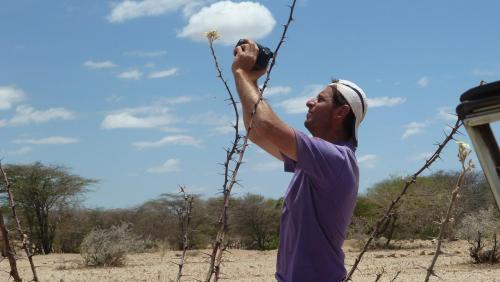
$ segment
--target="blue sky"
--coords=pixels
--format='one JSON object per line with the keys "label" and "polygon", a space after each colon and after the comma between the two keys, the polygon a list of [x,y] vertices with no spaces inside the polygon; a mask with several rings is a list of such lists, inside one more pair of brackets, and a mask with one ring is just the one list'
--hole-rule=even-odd
{"label": "blue sky", "polygon": [[[232,47],[238,38],[251,37],[274,50],[288,16],[288,1],[273,0],[255,2],[192,0],[95,1],[2,1],[0,5],[0,153],[4,163],[30,163],[35,161],[68,166],[73,173],[100,180],[87,195],[85,204],[90,207],[131,207],[166,192],[177,192],[177,185],[186,185],[190,191],[209,197],[218,195],[223,181],[221,165],[232,137],[229,125],[234,119],[232,111],[225,100],[227,95],[216,74],[204,32],[216,28],[221,36],[215,47],[226,78],[234,89],[231,73]],[[352,80],[362,87],[370,98],[368,114],[360,129],[360,142],[357,154],[361,171],[360,192],[388,176],[413,173],[443,138],[446,126],[454,124],[453,112],[461,93],[478,84],[480,80],[495,81],[500,77],[500,38],[498,34],[500,1],[314,1],[302,0],[297,3],[295,17],[273,73],[267,97],[277,113],[290,125],[304,131],[305,102],[334,77]],[[249,147],[239,176],[242,186],[233,191],[237,196],[249,192],[277,198],[283,194],[291,175],[283,172],[279,163],[255,147]],[[433,169],[458,169],[455,144],[451,144]]]}

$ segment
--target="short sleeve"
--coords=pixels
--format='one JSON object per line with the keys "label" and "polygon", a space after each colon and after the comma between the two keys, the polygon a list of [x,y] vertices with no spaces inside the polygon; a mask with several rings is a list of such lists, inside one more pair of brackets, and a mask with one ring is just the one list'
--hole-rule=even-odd
{"label": "short sleeve", "polygon": [[292,159],[285,155],[286,154],[281,153],[282,157],[283,157],[284,165],[284,171],[287,172],[295,172],[296,164],[296,162]]}
{"label": "short sleeve", "polygon": [[[346,146],[342,146],[336,145],[322,139],[315,137],[310,137],[303,133],[297,130],[293,130],[295,131],[297,146],[297,161],[290,160],[292,164],[289,164],[290,168],[293,165],[293,169],[299,169],[303,171],[316,181],[320,183],[324,183],[339,175],[346,166],[347,159]],[[285,161],[285,168],[287,168],[287,161]]]}

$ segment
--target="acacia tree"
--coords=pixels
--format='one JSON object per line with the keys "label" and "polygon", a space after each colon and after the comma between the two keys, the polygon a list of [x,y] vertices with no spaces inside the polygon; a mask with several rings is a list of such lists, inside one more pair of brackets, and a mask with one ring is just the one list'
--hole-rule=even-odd
{"label": "acacia tree", "polygon": [[39,162],[26,165],[8,165],[5,170],[7,171],[12,187],[13,192],[16,198],[16,202],[23,216],[29,231],[32,241],[36,247],[36,251],[47,254],[52,252],[52,244],[55,237],[55,233],[58,222],[58,212],[76,204],[81,202],[81,196],[88,191],[87,187],[91,184],[96,183],[96,180],[84,178],[70,173],[68,169],[60,166],[44,165]]}
{"label": "acacia tree", "polygon": [[233,226],[235,230],[234,232],[240,235],[245,248],[263,250],[277,248],[279,231],[279,220],[281,212],[281,205],[280,200],[265,199],[263,196],[251,194],[248,194],[242,198],[234,199],[234,211]]}
{"label": "acacia tree", "polygon": [[[397,228],[394,235],[397,239],[408,238],[435,238],[439,231],[439,226],[434,223],[440,220],[446,214],[447,208],[441,204],[450,200],[452,190],[460,173],[453,171],[437,171],[429,175],[420,177],[416,183],[414,189],[408,191],[404,200],[400,202],[397,212],[389,215],[389,219],[379,230],[378,235],[390,238],[393,230],[392,225],[396,215],[397,221]],[[360,220],[370,227],[376,219],[398,194],[400,187],[404,184],[405,178],[393,176],[376,184],[368,190],[366,194],[359,197],[354,214],[354,225]],[[490,190],[482,172],[472,172],[467,175],[466,180],[461,189],[461,199],[453,211],[454,223],[458,223],[466,214],[476,211],[482,207],[486,207],[493,204]],[[454,236],[452,227],[445,236],[450,238]],[[370,231],[364,227],[361,231],[366,233]]]}

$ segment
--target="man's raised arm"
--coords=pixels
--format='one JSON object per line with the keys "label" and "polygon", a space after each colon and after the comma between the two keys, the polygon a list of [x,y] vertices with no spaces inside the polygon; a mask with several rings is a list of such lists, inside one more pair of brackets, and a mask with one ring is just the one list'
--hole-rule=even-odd
{"label": "man's raised arm", "polygon": [[[253,120],[251,132],[249,137],[253,142],[272,155],[283,161],[282,153],[293,160],[297,160],[297,153],[295,135],[293,129],[283,122],[273,111],[266,101],[262,100],[259,104]],[[247,39],[247,43],[237,46],[234,51],[235,55],[232,68],[236,86],[242,104],[243,116],[246,130],[248,130],[252,112],[256,103],[259,99],[259,90],[257,82],[258,78],[262,76],[266,70],[252,70],[256,60],[258,52],[258,46],[252,41]]]}

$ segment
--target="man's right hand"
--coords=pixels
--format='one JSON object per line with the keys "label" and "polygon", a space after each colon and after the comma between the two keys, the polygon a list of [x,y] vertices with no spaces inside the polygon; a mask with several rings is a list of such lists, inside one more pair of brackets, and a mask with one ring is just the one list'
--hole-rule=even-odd
{"label": "man's right hand", "polygon": [[245,39],[246,43],[236,46],[234,50],[234,58],[232,66],[232,70],[235,77],[238,75],[242,75],[251,81],[256,83],[261,76],[266,73],[267,69],[259,70],[252,70],[256,62],[259,51],[257,44],[253,41],[249,39]]}

